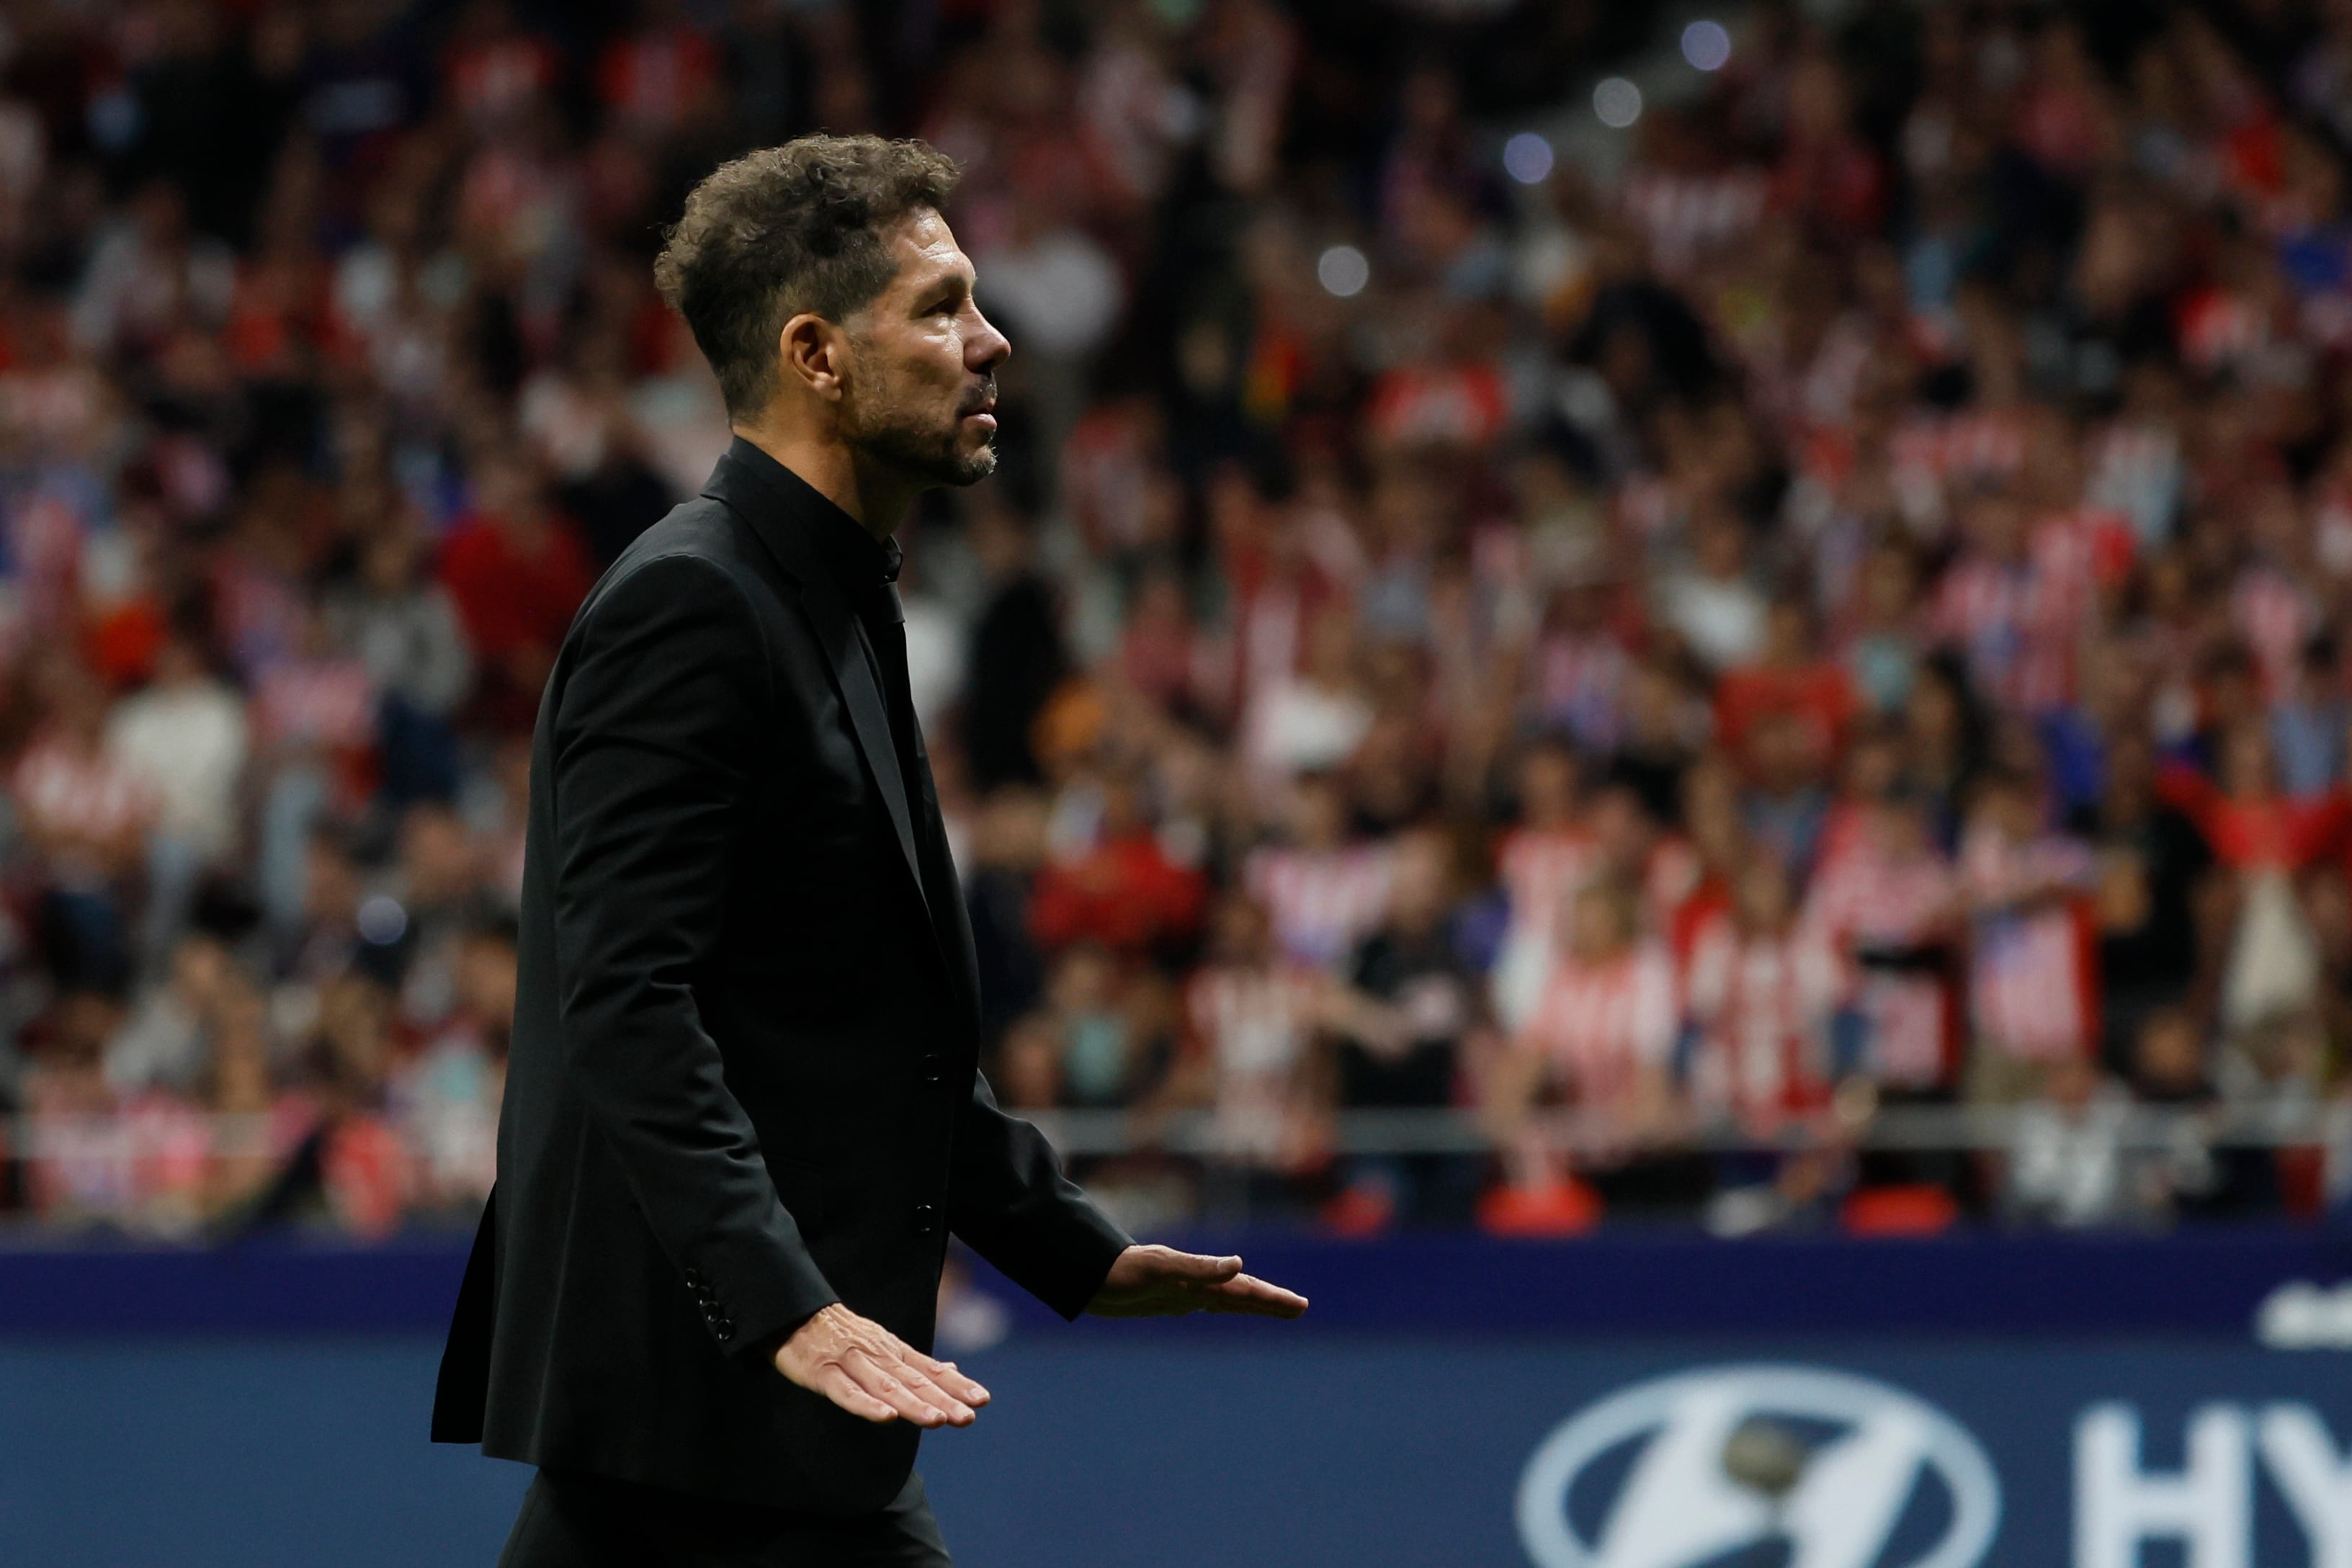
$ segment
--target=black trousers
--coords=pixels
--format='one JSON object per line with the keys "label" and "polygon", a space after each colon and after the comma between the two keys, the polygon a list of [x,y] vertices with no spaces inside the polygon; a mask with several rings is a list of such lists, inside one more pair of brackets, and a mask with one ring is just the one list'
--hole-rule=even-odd
{"label": "black trousers", "polygon": [[499,1568],[950,1568],[950,1562],[919,1476],[914,1474],[896,1499],[880,1512],[847,1518],[761,1507],[580,1473],[541,1471],[531,1485],[499,1562]]}

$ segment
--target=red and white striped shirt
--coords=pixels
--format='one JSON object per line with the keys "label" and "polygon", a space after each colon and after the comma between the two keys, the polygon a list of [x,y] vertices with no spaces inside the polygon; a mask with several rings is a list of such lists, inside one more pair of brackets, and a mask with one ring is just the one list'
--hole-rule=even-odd
{"label": "red and white striped shirt", "polygon": [[1297,963],[1322,969],[1337,969],[1387,914],[1393,860],[1386,845],[1365,843],[1328,852],[1275,846],[1254,852],[1244,865],[1244,887],[1265,906],[1277,939],[1286,956]]}
{"label": "red and white striped shirt", "polygon": [[1816,1110],[1827,1103],[1831,1078],[1826,1027],[1842,992],[1837,959],[1825,940],[1801,926],[1778,935],[1743,933],[1728,915],[1708,920],[1695,943],[1686,982],[1686,1010],[1700,1031],[1693,1079],[1694,1100],[1705,1109],[1728,1113],[1751,1129],[1769,1130],[1787,1117]]}
{"label": "red and white striped shirt", "polygon": [[[11,790],[20,815],[38,831],[71,843],[101,844],[117,842],[146,821],[157,804],[137,777],[99,750],[85,750],[57,735],[28,746],[11,779]],[[78,851],[61,846],[52,859],[52,873],[74,883],[102,876],[104,868],[85,860]]]}
{"label": "red and white striped shirt", "polygon": [[1966,554],[1948,570],[1939,591],[1934,616],[1937,633],[1964,649],[1974,684],[2004,705],[2031,715],[2044,712],[2072,700],[2079,644],[2084,633],[2095,588],[2129,566],[2133,541],[2127,520],[2113,512],[2085,510],[2048,517],[2035,530],[2027,558],[2022,563]]}
{"label": "red and white striped shirt", "polygon": [[1961,877],[1970,902],[1978,911],[1970,958],[1970,1013],[1978,1035],[2012,1056],[2047,1062],[2082,1056],[2092,1044],[2095,1001],[2089,945],[2075,905],[2068,902],[2011,908],[2011,904],[2030,890],[2088,877],[2092,863],[2086,848],[2053,836],[2020,843],[1995,829],[1971,828],[1961,845]]}
{"label": "red and white striped shirt", "polygon": [[1921,414],[1906,419],[1891,438],[1889,456],[1892,468],[1943,483],[1978,479],[2006,479],[2022,465],[2025,449],[2024,434],[2018,417],[2005,410],[1971,410],[1947,415]]}
{"label": "red and white striped shirt", "polygon": [[257,682],[253,706],[257,729],[268,743],[278,746],[356,747],[370,744],[375,737],[377,696],[364,664],[355,658],[276,662],[264,669]]}
{"label": "red and white striped shirt", "polygon": [[1753,231],[1763,215],[1769,192],[1768,176],[1759,169],[1738,168],[1699,175],[1645,169],[1633,172],[1624,183],[1622,200],[1627,214],[1643,234],[1656,268],[1669,277],[1686,271],[1693,264]]}
{"label": "red and white striped shirt", "polygon": [[2274,565],[2255,562],[2242,571],[2231,595],[2231,622],[2252,650],[2262,674],[2266,698],[2278,701],[2292,687],[2305,646],[2319,622],[2319,611],[2309,591]]}
{"label": "red and white striped shirt", "polygon": [[1566,898],[1583,884],[1598,868],[1599,852],[1595,839],[1581,828],[1519,829],[1507,832],[1497,853],[1497,870],[1507,900],[1511,936],[1550,948]]}
{"label": "red and white striped shirt", "polygon": [[1604,632],[1577,635],[1555,631],[1540,637],[1533,653],[1531,695],[1536,711],[1547,722],[1564,727],[1580,744],[1600,752],[1614,751],[1620,731],[1622,694],[1632,665],[1622,642]]}
{"label": "red and white striped shirt", "polygon": [[1212,965],[1196,973],[1187,988],[1184,1006],[1193,1038],[1208,1056],[1213,1074],[1216,1112],[1222,1138],[1234,1147],[1270,1160],[1283,1150],[1288,1127],[1300,1108],[1296,1103],[1298,1071],[1312,1028],[1315,979],[1286,965],[1265,966]]}
{"label": "red and white striped shirt", "polygon": [[1558,956],[1558,934],[1567,899],[1596,873],[1600,865],[1599,845],[1591,834],[1581,828],[1517,829],[1506,834],[1497,854],[1499,878],[1506,894],[1509,919],[1503,944],[1489,977],[1490,996],[1497,1017],[1508,1030],[1523,1027],[1533,1016]]}
{"label": "red and white striped shirt", "polygon": [[1669,1066],[1676,1032],[1675,982],[1671,959],[1662,944],[1643,941],[1600,960],[1584,960],[1564,954],[1549,977],[1522,1040],[1551,1066],[1580,1108],[1605,1116],[1631,1112],[1637,1086],[1644,1071]]}
{"label": "red and white striped shirt", "polygon": [[2053,597],[2038,582],[2030,565],[1970,555],[1955,562],[1947,571],[1938,590],[1933,619],[1937,636],[1962,648],[1974,686],[2009,706],[2032,712],[2063,704],[2070,685],[2071,645],[2051,635],[2045,603]]}
{"label": "red and white striped shirt", "polygon": [[1955,1063],[1951,1036],[1952,998],[1943,979],[1934,974],[1863,967],[1853,961],[1858,952],[1918,948],[1947,934],[1957,909],[1958,884],[1953,870],[1940,854],[1930,852],[1898,861],[1859,841],[1848,851],[1825,862],[1816,875],[1804,915],[1805,922],[1845,960],[1853,1006],[1867,1027],[1864,1070],[1881,1084],[1906,1088],[1932,1087],[1946,1082]]}

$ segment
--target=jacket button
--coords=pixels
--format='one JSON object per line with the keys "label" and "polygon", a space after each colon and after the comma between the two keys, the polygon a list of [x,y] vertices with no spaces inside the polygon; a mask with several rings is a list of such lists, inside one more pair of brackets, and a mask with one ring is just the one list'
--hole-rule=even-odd
{"label": "jacket button", "polygon": [[941,1081],[943,1071],[943,1058],[940,1053],[930,1052],[921,1057],[919,1063],[922,1082],[926,1083],[937,1083]]}
{"label": "jacket button", "polygon": [[918,1235],[929,1235],[937,1231],[939,1219],[937,1209],[933,1205],[918,1205],[913,1217],[914,1229]]}

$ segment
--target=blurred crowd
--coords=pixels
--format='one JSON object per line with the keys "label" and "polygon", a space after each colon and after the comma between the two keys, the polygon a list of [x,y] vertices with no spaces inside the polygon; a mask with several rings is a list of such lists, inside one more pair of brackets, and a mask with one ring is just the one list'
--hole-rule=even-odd
{"label": "blurred crowd", "polygon": [[[476,1207],[492,1177],[530,721],[553,651],[602,565],[705,476],[727,438],[715,383],[649,278],[663,221],[717,161],[814,128],[923,135],[965,168],[950,219],[1011,340],[1000,478],[928,498],[906,534],[909,664],[982,954],[988,1071],[1011,1104],[1116,1113],[1132,1146],[1085,1173],[1139,1224],[1245,1207],[1360,1233],[1411,1222],[1570,1232],[1610,1214],[1928,1229],[1969,1215],[2076,1226],[2329,1210],[2352,1164],[2319,1130],[2352,1086],[2352,5],[1757,5],[1602,128],[1570,87],[1653,45],[1639,7],[1239,0],[612,0],[583,5],[357,0],[26,0],[0,21],[0,1202],[42,1221],[176,1234],[310,1216],[369,1234]],[[1488,1143],[1377,1154],[1339,1134],[1355,1112],[1454,1113]],[[1871,1128],[1936,1109],[1999,1112],[1990,1146],[1887,1149]],[[1205,1122],[1220,1158],[1171,1152]]]}

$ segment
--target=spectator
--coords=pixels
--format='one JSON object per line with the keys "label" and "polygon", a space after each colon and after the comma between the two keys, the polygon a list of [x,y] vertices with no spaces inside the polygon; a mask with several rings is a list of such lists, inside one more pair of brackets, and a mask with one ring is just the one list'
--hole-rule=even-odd
{"label": "spectator", "polygon": [[1061,1036],[1051,1015],[1035,1012],[1013,1021],[999,1045],[995,1080],[1007,1105],[1026,1113],[1054,1110],[1064,1103],[1062,1074],[1063,1052]]}
{"label": "spectator", "polygon": [[1704,710],[1695,713],[1689,694],[1676,672],[1659,660],[1636,665],[1629,677],[1622,742],[1616,747],[1612,775],[1635,792],[1645,810],[1656,821],[1671,823],[1680,821],[1683,785],[1704,732]]}
{"label": "spectator", "polygon": [[289,1175],[308,1179],[331,1219],[363,1236],[383,1234],[397,1227],[415,1194],[414,1163],[403,1136],[388,1118],[386,1098],[393,1055],[391,998],[382,987],[354,973],[331,982],[321,996],[312,1036],[302,1055],[307,1088],[318,1117]]}
{"label": "spectator", "polygon": [[398,1013],[408,1027],[429,1030],[440,1025],[458,1009],[466,936],[482,915],[481,851],[460,816],[447,806],[423,804],[411,808],[401,821],[394,877],[373,912],[383,926],[375,934],[398,951]]}
{"label": "spectator", "polygon": [[568,520],[551,509],[528,463],[499,444],[486,444],[478,459],[474,507],[454,528],[442,546],[439,574],[456,605],[467,642],[483,665],[475,698],[483,723],[496,729],[528,729],[558,644],[594,577],[586,551]]}
{"label": "spectator", "polygon": [[149,838],[141,951],[151,961],[169,949],[181,930],[200,874],[224,861],[234,848],[248,738],[245,706],[238,695],[210,673],[195,643],[184,635],[168,638],[158,650],[152,684],[117,704],[107,720],[106,753],[155,806]]}
{"label": "spectator", "polygon": [[256,866],[265,906],[283,923],[300,901],[301,856],[315,827],[321,820],[350,816],[373,782],[376,730],[376,695],[365,664],[330,647],[320,617],[305,605],[294,612],[295,636],[292,647],[269,660],[257,675],[251,710],[257,765],[262,780]]}
{"label": "spectator", "polygon": [[2339,654],[2331,638],[2315,635],[2305,646],[2296,664],[2290,687],[2272,710],[2272,737],[2282,791],[2294,800],[2323,798],[2345,782],[2345,747],[2352,714],[2347,712]]}
{"label": "spectator", "polygon": [[1048,813],[1045,800],[1033,790],[1007,787],[991,795],[977,823],[962,882],[980,975],[983,1038],[993,1041],[1009,1022],[1027,1012],[1043,992],[1044,967],[1034,930],[1032,910],[1036,881],[1046,858]]}
{"label": "spectator", "polygon": [[196,1199],[201,1214],[215,1220],[236,1220],[259,1202],[299,1148],[308,1129],[310,1110],[299,1095],[288,1093],[278,1082],[264,993],[240,976],[230,978],[216,998],[206,1071],[194,1103],[211,1120],[207,1153]]}
{"label": "spectator", "polygon": [[234,982],[234,959],[227,947],[215,937],[197,933],[180,939],[172,953],[167,980],[139,996],[121,1028],[106,1042],[103,1063],[106,1079],[118,1093],[131,1094],[152,1088],[191,1092],[208,1069],[213,1054],[209,1038],[224,991]]}
{"label": "spectator", "polygon": [[1578,813],[1579,760],[1572,747],[1559,739],[1541,739],[1528,747],[1517,765],[1519,823],[1504,835],[1496,855],[1498,874],[1507,903],[1509,924],[1493,971],[1493,1007],[1505,1028],[1516,1030],[1529,1019],[1558,957],[1558,918],[1577,889],[1598,871],[1598,846]]}
{"label": "spectator", "polygon": [[1810,895],[1805,918],[1842,957],[1847,967],[1845,997],[1856,1030],[1846,1065],[1885,1092],[1929,1093],[1954,1086],[1962,1059],[1962,1042],[1953,1026],[1962,911],[1959,881],[1933,840],[1926,809],[1916,797],[1895,793],[1870,807],[1852,850],[1823,869]]}
{"label": "spectator", "polygon": [[[1336,1036],[1336,1095],[1339,1109],[1434,1110],[1455,1104],[1474,1032],[1481,1026],[1478,988],[1457,945],[1451,919],[1455,900],[1452,847],[1439,832],[1421,831],[1402,839],[1394,852],[1389,908],[1382,925],[1355,947],[1345,986],[1330,1001],[1328,1022]],[[1459,1217],[1463,1181],[1458,1160],[1420,1155],[1402,1159],[1353,1160],[1333,1222],[1358,1233],[1383,1228],[1394,1218],[1425,1219]]]}
{"label": "spectator", "polygon": [[11,785],[19,827],[37,861],[51,969],[70,985],[119,992],[132,973],[125,909],[131,875],[141,862],[156,803],[136,776],[104,747],[105,696],[87,670],[60,658],[46,666],[46,723],[16,763]]}
{"label": "spectator", "polygon": [[1062,1055],[1060,1077],[1064,1102],[1086,1108],[1125,1104],[1133,1095],[1131,1081],[1141,1081],[1139,1044],[1119,1000],[1119,973],[1108,951],[1090,944],[1078,944],[1061,955],[1055,964],[1046,991]]}
{"label": "spectator", "polygon": [[104,1071],[104,1048],[119,1011],[118,1005],[97,992],[76,992],[60,998],[47,1013],[22,1089],[29,1137],[29,1197],[35,1210],[50,1222],[75,1225],[126,1219],[134,1214],[140,1196],[135,1164],[130,1156],[128,1129],[113,1120],[120,1103]]}
{"label": "spectator", "polygon": [[1768,605],[1747,574],[1747,541],[1737,518],[1717,511],[1695,523],[1690,564],[1664,577],[1660,587],[1659,616],[1710,668],[1720,671],[1748,663],[1764,645]]}
{"label": "spectator", "polygon": [[[1895,1176],[2036,1223],[2319,1210],[2326,1184],[2311,1120],[2343,1096],[2352,1019],[2352,859],[2342,650],[2352,619],[2352,300],[2338,215],[2352,10],[2324,6],[2258,38],[2080,7],[1938,9],[1924,29],[1845,22],[1741,30],[1734,66],[1645,110],[1623,160],[1511,187],[1479,127],[1542,72],[1443,26],[1375,60],[1328,6],[1011,7],[914,28],[826,7],[638,5],[542,29],[501,6],[241,7],[193,0],[145,33],[100,6],[47,7],[0,89],[0,1079],[43,1129],[23,1202],[59,1218],[157,1229],[311,1209],[374,1229],[458,1213],[478,1194],[498,1068],[496,919],[520,887],[529,731],[551,660],[598,566],[708,472],[728,434],[715,381],[642,261],[685,172],[818,123],[931,136],[967,169],[952,217],[1013,325],[1000,479],[933,500],[908,539],[909,660],[975,936],[987,1061],[1015,1103],[1214,1108],[1237,1164],[1141,1149],[1095,1171],[1154,1224],[1248,1198],[1356,1228],[1457,1210],[1454,1166],[1330,1158],[1326,1117],[1384,1105],[1444,1113],[1463,1079],[1513,1128],[1562,1095],[1601,1155],[1559,1165],[1509,1142],[1489,1222],[1559,1230],[1628,1204],[1677,1204],[1733,1229],[1817,1213]],[[1999,1103],[1989,1162],[1867,1146],[1878,1124],[1969,1091]],[[1807,1124],[1828,1088],[1865,1146],[1700,1163],[1666,1150]],[[2122,1082],[2178,1145],[2108,1159]],[[1545,1004],[1571,982],[1630,999],[1608,1025]],[[1611,891],[1573,957],[1563,922],[1588,885]],[[1835,996],[1742,980],[1806,971],[1826,951]],[[1461,1019],[1397,1030],[1460,985]],[[2283,1148],[2216,1142],[2224,1113]],[[1348,57],[1345,114],[1320,63]],[[219,911],[257,903],[257,938]]]}
{"label": "spectator", "polygon": [[1842,988],[1834,955],[1817,931],[1801,925],[1787,875],[1771,857],[1752,858],[1738,879],[1731,911],[1708,922],[1697,938],[1688,969],[1686,1009],[1699,1034],[1692,1072],[1694,1102],[1701,1113],[1733,1119],[1761,1136],[1826,1110],[1831,1085],[1830,1024]]}
{"label": "spectator", "polygon": [[1316,773],[1297,779],[1290,790],[1292,831],[1288,842],[1255,850],[1244,868],[1243,883],[1268,915],[1276,936],[1288,959],[1313,969],[1335,972],[1360,939],[1383,917],[1392,873],[1391,848],[1385,843],[1349,840],[1347,801],[1338,777]]}
{"label": "spectator", "polygon": [[1756,661],[1727,670],[1717,685],[1715,734],[1723,745],[1736,752],[1743,749],[1750,727],[1761,719],[1785,717],[1792,721],[1802,742],[1822,764],[1834,756],[1858,705],[1846,674],[1840,666],[1818,658],[1810,610],[1802,601],[1783,599],[1773,603],[1767,615],[1761,653]]}
{"label": "spectator", "polygon": [[1881,543],[1863,566],[1855,598],[1855,623],[1845,642],[1844,660],[1849,678],[1863,702],[1876,714],[1886,715],[1901,712],[1907,698],[1917,663],[1920,642],[1913,618],[1916,602],[1916,567],[1909,552],[1898,542]]}
{"label": "spectator", "polygon": [[404,532],[388,531],[368,541],[362,550],[357,580],[327,602],[326,633],[329,643],[357,660],[382,703],[380,730],[386,796],[396,806],[421,799],[449,800],[457,793],[459,766],[451,720],[473,681],[472,655],[456,607],[446,589],[423,576],[419,543]]}
{"label": "spectator", "polygon": [[1828,755],[1817,747],[1809,719],[1790,711],[1768,711],[1756,716],[1748,727],[1748,744],[1742,756],[1746,779],[1743,800],[1746,832],[1759,848],[1780,861],[1786,873],[1800,880],[1811,873],[1831,806],[1822,770]]}
{"label": "spectator", "polygon": [[2194,1216],[2222,1215],[2275,1198],[2276,1186],[2266,1150],[2216,1147],[2212,1137],[2221,1109],[2195,1019],[2186,1009],[2166,1008],[2148,1012],[2140,1023],[2132,1059],[2131,1086],[2139,1102],[2180,1114],[2166,1146],[2145,1158],[2140,1176],[2144,1200],[2157,1212]]}
{"label": "spectator", "polygon": [[2053,1065],[2046,1086],[2046,1099],[2026,1108],[2021,1115],[2009,1156],[2006,1199],[2012,1212],[2071,1228],[2111,1223],[2132,1215],[2137,1196],[2130,1186],[2121,1136],[2129,1097],[2105,1078],[2095,1060],[2076,1056]]}
{"label": "spectator", "polygon": [[394,1071],[388,1090],[394,1124],[406,1135],[406,1158],[417,1188],[410,1200],[429,1208],[454,1208],[461,1216],[473,1213],[488,1196],[496,1175],[496,1133],[515,988],[515,934],[504,925],[484,924],[462,936],[457,956],[457,1001],[435,1039]]}
{"label": "spectator", "polygon": [[1265,909],[1244,895],[1234,894],[1220,904],[1213,924],[1212,954],[1189,985],[1185,1001],[1187,1048],[1170,1083],[1171,1097],[1212,1107],[1220,1147],[1241,1165],[1259,1197],[1277,1197],[1313,1162],[1325,1092],[1318,1081],[1318,1061],[1313,1049],[1327,982],[1281,952]]}
{"label": "spectator", "polygon": [[1302,666],[1295,675],[1271,677],[1263,684],[1243,719],[1245,756],[1269,790],[1301,773],[1335,771],[1353,755],[1370,727],[1374,715],[1357,674],[1355,629],[1346,612],[1327,608],[1315,618],[1307,632]]}
{"label": "spectator", "polygon": [[2280,794],[2267,727],[2248,718],[2230,726],[2223,737],[2218,786],[2183,765],[2168,769],[2158,780],[2163,797],[2193,821],[2219,861],[2234,873],[2236,917],[2222,982],[2221,1019],[2229,1028],[2243,1030],[2309,1012],[2317,1005],[2319,955],[2292,889],[2292,879],[2303,865],[2336,844],[2347,823],[2347,802],[2340,791],[2303,802]]}
{"label": "spectator", "polygon": [[[1974,923],[1970,950],[1969,1015],[1979,1043],[1977,1092],[1998,1101],[2029,1097],[2055,1065],[2073,1062],[2091,1052],[2095,997],[2079,899],[2088,889],[2093,863],[2080,842],[2045,830],[2031,783],[2013,775],[1989,775],[1976,791],[1960,854],[1961,882]],[[2091,1092],[2078,1079],[2071,1080],[2083,1104]]]}
{"label": "spectator", "polygon": [[2160,800],[2156,788],[2158,770],[2151,747],[2144,738],[2125,735],[2107,747],[2105,789],[2089,820],[2098,867],[2095,908],[2105,1059],[2113,1070],[2123,1071],[2134,1057],[2133,1043],[2155,1011],[2186,1002],[2200,976],[2195,894],[2211,862],[2205,841],[2189,820]]}
{"label": "spectator", "polygon": [[[1673,965],[1661,945],[1641,938],[1633,894],[1619,884],[1602,881],[1586,884],[1572,895],[1561,926],[1561,954],[1534,1013],[1496,1076],[1497,1106],[1507,1118],[1521,1118],[1541,1095],[1555,1094],[1575,1110],[1580,1164],[1587,1169],[1622,1169],[1633,1152],[1667,1134],[1675,1115],[1671,1064],[1677,1023]],[[1538,1155],[1520,1155],[1521,1179],[1553,1167]]]}
{"label": "spectator", "polygon": [[1024,525],[992,507],[975,518],[972,541],[989,581],[989,597],[972,630],[968,661],[972,673],[964,705],[963,744],[976,786],[984,792],[1008,783],[1037,784],[1043,779],[1031,737],[1031,727],[1066,674],[1068,667],[1050,586],[1033,568],[1029,536]]}
{"label": "spectator", "polygon": [[1199,871],[1178,863],[1167,853],[1140,800],[1142,781],[1130,773],[1115,774],[1104,788],[1101,821],[1094,845],[1073,860],[1048,863],[1038,873],[1030,907],[1030,923],[1037,940],[1051,950],[1079,941],[1092,941],[1125,956],[1177,956],[1198,936],[1206,886]]}

